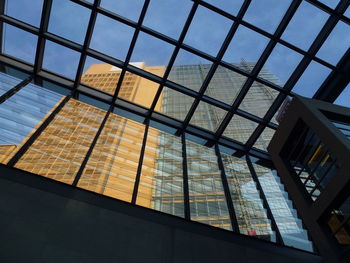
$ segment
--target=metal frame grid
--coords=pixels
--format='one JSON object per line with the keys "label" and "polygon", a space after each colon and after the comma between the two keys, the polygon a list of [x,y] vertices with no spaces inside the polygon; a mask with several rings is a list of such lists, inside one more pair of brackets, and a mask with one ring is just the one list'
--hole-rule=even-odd
{"label": "metal frame grid", "polygon": [[[107,103],[111,106],[108,112],[112,111],[114,107],[120,108],[145,118],[147,122],[153,120],[177,129],[177,134],[181,135],[185,132],[199,137],[207,141],[206,145],[212,146],[218,143],[236,151],[241,155],[247,154],[264,159],[270,159],[266,152],[252,147],[266,127],[276,129],[277,125],[270,121],[287,96],[294,96],[292,89],[311,62],[315,61],[332,70],[331,74],[324,82],[316,93],[314,97],[323,100],[333,102],[346,86],[350,78],[348,74],[350,51],[348,50],[338,64],[334,66],[315,56],[339,20],[349,25],[350,19],[343,15],[350,4],[350,0],[341,0],[334,10],[317,0],[293,0],[273,35],[243,20],[243,16],[249,7],[251,0],[245,0],[236,17],[202,0],[192,0],[193,4],[178,40],[174,39],[142,25],[151,0],[145,0],[138,22],[134,22],[99,6],[102,0],[96,0],[92,3],[82,0],[70,0],[73,2],[91,10],[91,13],[84,41],[81,45],[49,32],[48,27],[52,4],[52,0],[44,0],[39,28],[6,15],[4,11],[5,7],[5,1],[0,2],[0,47],[2,52],[4,22],[38,36],[34,66],[5,54],[0,53],[0,63],[14,68],[29,74],[31,80],[40,85],[44,79],[66,88],[72,97],[79,99],[79,94],[87,95],[96,99]],[[183,43],[198,6],[206,8],[231,20],[232,25],[219,51],[215,57]],[[125,24],[135,29],[127,54],[125,62],[89,48],[96,20],[97,14],[102,14],[110,18]],[[330,15],[327,21],[307,51],[301,49],[280,38],[302,1],[306,1],[322,10]],[[268,38],[269,42],[253,69],[250,73],[221,60],[240,24]],[[134,66],[129,63],[140,31],[175,46],[174,50],[163,77],[157,76]],[[197,92],[168,80],[169,74],[179,52],[180,48],[210,61],[212,65],[198,93]],[[283,87],[274,84],[258,76],[260,71],[272,52],[276,44],[280,44],[302,55],[302,59]],[[121,68],[121,74],[114,95],[111,95],[81,83],[84,66],[87,56]],[[42,68],[46,39],[63,46],[79,52],[80,58],[74,81]],[[225,103],[204,95],[215,72],[219,65],[247,77],[247,79],[231,106]],[[136,74],[159,84],[159,87],[152,104],[149,109],[117,97],[126,72]],[[154,111],[156,105],[164,86],[171,88],[195,99],[184,121],[182,122]],[[255,80],[279,92],[278,96],[263,118],[258,117],[238,108]],[[189,124],[198,105],[202,101],[206,102],[228,112],[216,132],[211,132]],[[259,124],[245,144],[223,136],[224,131],[234,115],[238,115]]]}

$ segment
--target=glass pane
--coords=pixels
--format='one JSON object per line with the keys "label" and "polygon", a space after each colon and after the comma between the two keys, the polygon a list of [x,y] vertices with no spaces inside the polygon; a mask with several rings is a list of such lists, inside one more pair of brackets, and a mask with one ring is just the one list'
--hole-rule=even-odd
{"label": "glass pane", "polygon": [[240,91],[245,82],[247,78],[244,76],[221,66],[218,66],[211,80],[205,93],[205,95],[212,97],[227,104],[231,105]]}
{"label": "glass pane", "polygon": [[226,111],[222,109],[202,101],[199,104],[190,121],[190,124],[196,125],[203,128],[214,132],[218,128],[227,112]]}
{"label": "glass pane", "polygon": [[164,87],[161,95],[159,99],[156,107],[155,110],[169,116],[179,120],[183,121],[187,115],[194,101],[194,98],[186,95],[182,93],[166,87]]}
{"label": "glass pane", "polygon": [[349,83],[338,97],[334,103],[342,106],[349,107],[350,107],[350,85]]}
{"label": "glass pane", "polygon": [[37,36],[7,24],[4,24],[3,39],[3,48],[2,52],[24,61],[34,64],[35,55],[36,51],[37,40]]}
{"label": "glass pane", "polygon": [[309,251],[313,251],[312,244],[308,239],[307,231],[303,227],[302,222],[298,217],[297,219],[296,211],[293,207],[292,202],[288,198],[288,194],[284,191],[284,187],[281,182],[280,179],[275,170],[271,170],[262,166],[255,164],[253,164],[258,177],[270,208],[283,239],[285,245],[290,246]]}
{"label": "glass pane", "polygon": [[275,241],[275,233],[272,229],[270,219],[268,219],[266,210],[263,206],[262,200],[260,198],[260,194],[256,187],[256,184],[251,176],[250,171],[244,159],[241,159],[222,153],[221,154],[225,170],[236,215],[238,222],[240,233],[256,237],[270,241]]}
{"label": "glass pane", "polygon": [[248,92],[245,96],[242,102],[239,107],[239,109],[246,111],[259,117],[262,118],[264,117],[268,110],[271,106],[276,98],[278,96],[279,92],[275,90],[270,88],[267,86],[257,82],[253,82],[252,86],[250,87]]}
{"label": "glass pane", "polygon": [[211,66],[210,62],[206,60],[202,60],[201,58],[186,51],[181,50],[178,55],[175,64],[172,68],[170,73],[168,79],[179,84],[195,91],[199,92],[205,78]]}
{"label": "glass pane", "polygon": [[103,91],[112,95],[114,95],[117,85],[121,71],[121,69],[112,65],[103,62],[92,58],[91,57],[87,57],[84,68],[84,72],[81,79],[81,83],[95,88]]}
{"label": "glass pane", "polygon": [[245,144],[258,125],[258,124],[245,118],[241,117],[237,115],[234,115],[233,117],[226,128],[223,134],[223,135],[235,140],[236,140],[244,144]]}
{"label": "glass pane", "polygon": [[[55,104],[59,101],[61,97],[60,95],[36,86],[32,84],[29,84],[2,103],[0,105],[0,162],[5,163],[14,155],[27,140],[36,129],[54,108]],[[9,84],[14,84],[21,81],[1,73],[0,78],[1,87],[7,88]]]}
{"label": "glass pane", "polygon": [[[149,5],[147,11],[143,24],[144,25],[153,29],[161,33],[169,36],[173,38],[178,39],[186,20],[192,5],[192,2],[187,0],[166,0],[168,1],[160,0],[152,0]],[[173,11],[176,10],[176,12]]]}
{"label": "glass pane", "polygon": [[150,208],[167,213],[183,217],[184,215],[183,177],[182,148],[181,138],[161,131],[153,128],[149,128],[146,146],[144,156],[141,175],[136,204]]}
{"label": "glass pane", "polygon": [[43,0],[30,0],[32,1],[24,0],[6,0],[6,4],[5,13],[8,15],[32,25],[39,27],[40,24],[41,14],[43,4]]}
{"label": "glass pane", "polygon": [[265,1],[257,0],[253,0],[250,5],[246,13],[243,18],[246,21],[270,33],[274,32],[288,8],[292,0],[263,0]]}
{"label": "glass pane", "polygon": [[252,70],[266,46],[269,39],[260,34],[241,25],[240,25],[237,30],[223,58],[223,59],[229,63],[231,63],[245,71],[250,72]]}
{"label": "glass pane", "polygon": [[190,204],[191,220],[197,221],[214,226],[226,229],[231,230],[231,224],[221,179],[221,172],[218,166],[217,159],[214,149],[210,148],[188,141],[186,141],[187,161],[188,172],[189,192]]}
{"label": "glass pane", "polygon": [[329,16],[329,15],[313,5],[303,0],[287,27],[281,38],[305,50],[307,50],[322,28]]}
{"label": "glass pane", "polygon": [[89,159],[78,184],[79,187],[118,199],[130,202],[133,194],[135,179],[137,171],[144,132],[144,125],[132,121],[112,113],[109,117],[99,137],[92,153]]}
{"label": "glass pane", "polygon": [[321,58],[334,65],[336,65],[340,59],[348,49],[350,45],[350,26],[341,21],[339,21],[320,49],[316,55]]}
{"label": "glass pane", "polygon": [[349,19],[350,17],[350,5],[345,12],[344,15],[348,17]]}
{"label": "glass pane", "polygon": [[[138,37],[132,56],[131,61],[136,62],[144,62],[148,66],[161,66],[165,67],[167,66],[174,49],[174,47],[166,42],[141,32]],[[164,71],[162,70],[155,74],[162,77],[164,75]],[[152,72],[154,74],[156,73]]]}
{"label": "glass pane", "polygon": [[138,21],[144,2],[144,0],[117,0],[119,1],[111,0],[101,0],[100,6],[113,12],[119,15],[123,16],[136,22]]}
{"label": "glass pane", "polygon": [[211,55],[216,56],[216,55],[224,41],[233,22],[230,20],[224,17],[201,6],[199,6],[196,12],[186,36],[185,43],[195,48],[205,52]]}
{"label": "glass pane", "polygon": [[88,9],[72,2],[68,0],[53,0],[50,16],[48,31],[58,35],[75,42],[82,44],[84,41],[89,20],[91,11]]}
{"label": "glass pane", "polygon": [[[126,74],[123,80],[121,88],[118,94],[118,97],[128,100],[145,107],[150,108],[153,102],[155,96],[159,87],[159,84],[131,73],[126,73]],[[152,70],[155,74],[160,71],[157,69],[153,70],[152,68],[160,68],[158,67],[143,67],[143,69],[152,73]]]}
{"label": "glass pane", "polygon": [[125,60],[134,32],[133,28],[121,23],[106,16],[99,14],[98,13],[92,37],[90,47],[91,48],[121,60]]}
{"label": "glass pane", "polygon": [[21,82],[22,80],[19,79],[11,76],[4,73],[0,72],[0,96],[1,96],[8,91],[13,88]]}
{"label": "glass pane", "polygon": [[300,95],[305,96],[310,98],[314,95],[331,72],[332,71],[328,68],[314,61],[312,61],[307,68],[293,88],[292,91]]}
{"label": "glass pane", "polygon": [[69,184],[71,185],[81,165],[101,123],[106,113],[106,112],[73,99],[70,99],[30,147],[15,166],[15,167],[59,181]]}
{"label": "glass pane", "polygon": [[321,2],[332,8],[335,8],[339,2],[339,0],[318,0]]}
{"label": "glass pane", "polygon": [[290,76],[302,58],[302,55],[280,44],[277,44],[267,60],[264,65],[264,68],[260,72],[258,76],[276,84],[283,86]]}
{"label": "glass pane", "polygon": [[258,138],[254,145],[254,147],[262,150],[267,151],[267,148],[275,132],[276,131],[270,128],[266,127],[259,137]]}
{"label": "glass pane", "polygon": [[245,0],[226,1],[228,0],[205,0],[205,2],[209,3],[233,15],[236,15],[240,9],[244,1]]}
{"label": "glass pane", "polygon": [[80,53],[68,48],[62,46],[50,41],[46,41],[44,55],[43,64],[43,68],[47,69],[56,73],[62,75],[71,79],[75,78],[78,65],[80,56]]}

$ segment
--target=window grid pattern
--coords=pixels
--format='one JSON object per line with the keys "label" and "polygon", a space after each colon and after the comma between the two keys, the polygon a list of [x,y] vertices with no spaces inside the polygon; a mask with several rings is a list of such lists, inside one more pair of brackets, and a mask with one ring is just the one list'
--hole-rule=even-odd
{"label": "window grid pattern", "polygon": [[[148,105],[149,110],[148,115],[152,115],[164,85],[171,89],[178,91],[195,99],[185,118],[181,128],[183,132],[193,125],[199,125],[193,120],[197,108],[205,102],[224,111],[225,117],[219,118],[219,123],[214,127],[210,127],[201,122],[199,126],[209,129],[208,139],[213,132],[217,142],[222,138],[233,116],[238,115],[256,122],[260,126],[251,133],[243,148],[242,143],[228,138],[224,138],[230,147],[263,156],[264,147],[260,148],[262,152],[254,147],[255,143],[266,126],[275,130],[277,126],[273,122],[273,117],[286,96],[293,96],[292,88],[312,61],[317,62],[336,73],[341,69],[319,57],[317,52],[338,23],[342,23],[346,26],[350,24],[350,19],[342,14],[348,9],[349,2],[345,0],[340,1],[336,7],[331,8],[319,1],[307,0],[291,0],[289,6],[285,6],[286,12],[279,15],[281,21],[276,21],[276,28],[261,28],[252,23],[250,12],[253,4],[249,0],[244,1],[236,16],[231,13],[205,1],[197,0],[193,1],[192,8],[183,24],[183,29],[178,40],[141,24],[147,14],[150,1],[145,1],[138,20],[128,20],[123,14],[113,13],[118,11],[106,9],[100,6],[100,1],[89,2],[77,0],[73,0],[75,7],[84,11],[84,15],[90,13],[90,19],[83,30],[87,33],[83,44],[70,41],[61,33],[54,34],[48,31],[50,19],[54,19],[50,14],[50,10],[55,8],[52,0],[44,0],[40,26],[36,22],[32,25],[30,21],[22,22],[20,17],[11,17],[5,10],[6,3],[2,4],[0,10],[2,14],[0,19],[2,32],[7,24],[38,36],[38,44],[33,65],[28,65],[33,68],[35,77],[49,76],[56,77],[56,72],[49,72],[42,68],[45,44],[47,40],[81,53],[75,79],[67,87],[75,92],[79,90],[80,82],[92,87],[97,84],[99,89],[128,100],[132,95],[125,91],[121,93],[119,87],[124,80],[125,72],[132,73],[151,80],[160,85],[153,102]],[[199,9],[214,14],[231,22],[232,26],[216,57],[208,53],[184,43],[187,31]],[[112,20],[136,30],[128,51],[125,61],[98,52],[89,46],[94,30],[97,15],[107,17]],[[307,3],[330,16],[321,30],[314,38],[310,48],[306,51],[291,43],[281,37],[303,1]],[[150,72],[147,68],[138,69],[130,63],[137,38],[138,32],[162,41],[175,47],[173,54],[164,73]],[[234,38],[238,26],[243,26],[267,38],[269,42],[259,58],[244,66],[240,64],[229,63],[221,60],[232,39]],[[264,65],[276,44],[283,46],[299,54],[302,58],[282,87],[276,76],[270,78],[270,74],[265,72]],[[181,81],[173,82],[170,72],[180,48],[212,63],[210,67],[205,66],[201,67],[206,73],[199,79],[187,77],[187,81]],[[104,84],[92,83],[83,73],[83,66],[87,55],[117,67],[121,69],[120,77]],[[215,74],[217,67],[222,67],[232,74],[237,74],[242,81],[237,88],[237,94],[231,92],[229,96],[219,96]],[[254,92],[255,83],[267,86],[274,99],[278,93],[278,99],[268,103],[270,107],[264,106],[262,110],[247,111],[244,105],[249,103],[249,94]],[[1,48],[2,58],[10,59],[17,68],[24,69],[21,65],[17,63]],[[320,89],[315,94],[319,97],[321,93],[326,93],[326,85],[322,85]],[[7,38],[1,32],[1,38]]]}

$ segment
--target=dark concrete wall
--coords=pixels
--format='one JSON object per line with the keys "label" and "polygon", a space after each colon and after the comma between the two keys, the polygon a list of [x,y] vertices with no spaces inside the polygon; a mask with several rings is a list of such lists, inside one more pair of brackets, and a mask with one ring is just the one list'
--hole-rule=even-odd
{"label": "dark concrete wall", "polygon": [[266,242],[220,230],[197,223],[193,223],[177,218],[94,194],[29,174],[18,174],[18,170],[7,168],[0,165],[0,263],[21,262],[49,263],[60,262],[68,263],[93,262],[103,263],[120,262],[150,262],[154,263],[163,262],[199,263],[212,262],[258,262],[281,263],[320,262],[320,258],[314,255],[289,248],[282,247]]}

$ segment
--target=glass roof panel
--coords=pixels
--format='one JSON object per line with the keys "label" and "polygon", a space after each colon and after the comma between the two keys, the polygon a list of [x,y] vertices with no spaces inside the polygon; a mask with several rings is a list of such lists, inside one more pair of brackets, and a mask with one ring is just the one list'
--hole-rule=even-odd
{"label": "glass roof panel", "polygon": [[[132,54],[131,61],[136,62],[145,62],[147,66],[161,66],[165,67],[168,65],[169,61],[175,47],[168,43],[145,33],[141,32],[138,37],[135,47]],[[152,73],[162,77],[164,73],[164,70],[158,73],[152,72]],[[144,70],[148,71],[147,68]]]}
{"label": "glass roof panel", "polygon": [[348,17],[349,19],[350,17],[350,5],[345,12],[344,15]]}
{"label": "glass roof panel", "polygon": [[333,30],[320,49],[317,54],[317,56],[321,58],[334,65],[336,65],[340,59],[349,47],[350,45],[350,26],[341,21],[339,21]]}
{"label": "glass roof panel", "polygon": [[5,13],[10,16],[27,23],[38,27],[40,24],[41,15],[43,4],[43,0],[30,0],[32,1],[24,0],[6,0],[6,4]]}
{"label": "glass roof panel", "polygon": [[88,9],[71,1],[67,0],[53,0],[50,16],[48,31],[58,35],[75,42],[82,44],[84,41],[88,24],[91,11]]}
{"label": "glass roof panel", "polygon": [[257,0],[253,0],[250,5],[246,13],[242,19],[270,33],[273,33],[277,27],[291,3],[291,0],[263,0],[265,1]]}
{"label": "glass roof panel", "polygon": [[237,115],[234,115],[233,117],[226,128],[223,134],[223,135],[240,142],[244,144],[245,144],[258,125],[258,124],[245,118],[241,117]]}
{"label": "glass roof panel", "polygon": [[240,68],[248,72],[250,72],[253,68],[266,46],[268,42],[268,38],[246,27],[240,25],[237,30],[223,58],[226,62],[231,63]]}
{"label": "glass roof panel", "polygon": [[269,81],[277,84],[283,86],[290,76],[302,58],[302,55],[280,44],[277,44],[267,60],[264,65],[264,68],[260,71],[259,76]]}
{"label": "glass roof panel", "polygon": [[174,90],[167,87],[164,87],[163,89],[160,97],[154,110],[171,117],[182,121],[184,120],[194,101],[194,98],[186,95],[180,92]]}
{"label": "glass roof panel", "polygon": [[228,0],[205,0],[205,2],[209,3],[214,6],[223,10],[233,15],[237,15],[244,1],[245,0],[226,1]]}
{"label": "glass roof panel", "polygon": [[145,107],[150,108],[152,104],[157,91],[159,87],[158,83],[152,81],[134,74],[127,72],[123,80],[121,87],[119,91],[118,96],[124,99],[135,103]]}
{"label": "glass roof panel", "polygon": [[[168,1],[160,0],[152,0],[149,5],[147,11],[143,24],[144,25],[173,38],[178,39],[187,18],[193,2],[186,0],[166,0]],[[173,11],[176,10],[176,12]]]}
{"label": "glass roof panel", "polygon": [[216,70],[209,84],[205,94],[206,95],[221,101],[227,104],[231,105],[235,99],[245,82],[247,78],[240,74],[221,66],[219,66]]}
{"label": "glass roof panel", "polygon": [[103,15],[99,14],[98,13],[92,37],[90,45],[91,48],[121,60],[125,60],[130,44],[134,32],[133,28],[119,22]]}
{"label": "glass roof panel", "polygon": [[184,42],[190,45],[195,48],[205,52],[211,55],[216,56],[223,42],[226,37],[233,22],[230,20],[210,10],[203,7],[199,6],[196,12],[188,31]]}
{"label": "glass roof panel", "polygon": [[276,131],[270,128],[266,127],[259,137],[255,143],[253,147],[257,148],[264,151],[267,151],[267,148],[275,132]]}
{"label": "glass roof panel", "polygon": [[190,121],[191,124],[194,125],[198,126],[211,131],[215,132],[221,123],[227,112],[226,111],[222,109],[202,101],[201,101],[198,106],[193,116]]}
{"label": "glass roof panel", "polygon": [[17,78],[11,76],[0,72],[0,96],[1,96],[5,93],[9,91],[9,90],[13,88],[21,82],[21,80]]}
{"label": "glass roof panel", "polygon": [[[100,6],[117,14],[123,16],[136,22],[138,21],[144,2],[144,0],[117,0],[119,1],[111,0],[101,0]],[[93,3],[93,0],[89,1]]]}
{"label": "glass roof panel", "polygon": [[[2,52],[30,63],[34,64],[35,54],[36,52],[37,36],[15,27],[4,23],[3,37],[4,35],[3,41]],[[22,41],[17,41],[20,39]]]}
{"label": "glass roof panel", "polygon": [[261,118],[263,118],[268,110],[271,106],[276,98],[278,96],[279,92],[270,88],[269,87],[258,82],[254,82],[246,95],[243,100],[239,107],[239,109],[246,111],[257,116]]}
{"label": "glass roof panel", "polygon": [[292,91],[299,94],[300,95],[311,98],[316,92],[323,82],[327,77],[330,73],[332,71],[328,68],[314,61],[312,61],[307,68],[298,81],[294,87]]}
{"label": "glass roof panel", "polygon": [[350,82],[338,97],[334,103],[342,106],[349,107],[350,107]]}
{"label": "glass roof panel", "polygon": [[73,50],[62,46],[50,41],[46,41],[44,55],[43,64],[43,68],[47,69],[53,72],[67,77],[71,79],[75,78],[79,61],[80,54]]}
{"label": "glass roof panel", "polygon": [[180,49],[173,66],[170,72],[168,79],[195,91],[199,91],[208,72],[210,68],[212,63],[209,61],[192,53],[186,51],[182,49]]}
{"label": "glass roof panel", "polygon": [[91,58],[92,57],[87,57],[84,67],[84,72],[81,79],[82,83],[89,86],[103,91],[112,95],[115,93],[115,92],[121,71],[121,69],[119,68],[95,59]]}
{"label": "glass roof panel", "polygon": [[313,5],[303,0],[287,27],[282,36],[282,40],[283,39],[305,50],[307,50],[310,46],[319,32],[322,28],[329,16],[329,15]]}

